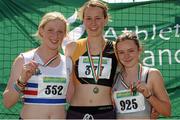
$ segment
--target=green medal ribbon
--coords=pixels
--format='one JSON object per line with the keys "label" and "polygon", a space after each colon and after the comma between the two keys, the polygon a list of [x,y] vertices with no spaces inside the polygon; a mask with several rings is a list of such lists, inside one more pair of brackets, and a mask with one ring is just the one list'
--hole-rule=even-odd
{"label": "green medal ribbon", "polygon": [[142,68],[141,64],[138,64],[138,80],[135,85],[135,82],[131,83],[131,85],[129,86],[126,84],[124,80],[121,80],[121,84],[127,89],[129,89],[130,87],[132,95],[136,95],[137,91],[137,87],[136,89],[137,84],[139,84],[141,80]]}
{"label": "green medal ribbon", "polygon": [[88,42],[87,40],[86,46],[88,53],[88,57],[90,64],[92,72],[92,73],[95,83],[97,83],[97,82],[102,71],[101,72],[102,58],[102,51],[101,49],[100,55],[98,60],[98,64],[97,73],[96,73],[94,64],[90,50],[89,49]]}

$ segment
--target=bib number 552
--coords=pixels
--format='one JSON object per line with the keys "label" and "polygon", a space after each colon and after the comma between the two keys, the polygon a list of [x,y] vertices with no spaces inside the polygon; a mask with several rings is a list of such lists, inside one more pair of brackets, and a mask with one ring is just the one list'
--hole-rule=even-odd
{"label": "bib number 552", "polygon": [[62,95],[63,86],[61,85],[47,85],[45,89],[45,94],[48,95],[52,94],[53,95]]}

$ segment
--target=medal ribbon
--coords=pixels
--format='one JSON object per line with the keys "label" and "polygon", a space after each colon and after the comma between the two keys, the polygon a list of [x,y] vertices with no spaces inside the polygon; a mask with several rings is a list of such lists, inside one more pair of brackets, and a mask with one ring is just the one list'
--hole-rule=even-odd
{"label": "medal ribbon", "polygon": [[88,57],[90,64],[90,65],[92,72],[93,77],[95,81],[95,83],[97,83],[97,79],[98,81],[100,75],[102,71],[101,69],[102,63],[102,50],[100,51],[100,55],[98,60],[98,64],[97,68],[98,66],[97,70],[97,74],[96,72],[93,60],[90,50],[88,44],[88,39],[86,45],[86,46],[88,53]]}
{"label": "medal ribbon", "polygon": [[134,82],[131,82],[130,86],[127,85],[124,81],[125,80],[121,80],[121,84],[127,89],[129,89],[130,88],[132,96],[133,94],[133,90],[137,85],[138,84],[141,82],[142,72],[142,68],[141,64],[138,64],[138,79],[135,86]]}
{"label": "medal ribbon", "polygon": [[[58,52],[57,54],[53,56],[49,59],[48,58],[47,62],[43,63],[45,64],[37,63],[37,64],[41,66],[46,67],[56,59],[59,55]],[[34,61],[34,56],[33,59]]]}

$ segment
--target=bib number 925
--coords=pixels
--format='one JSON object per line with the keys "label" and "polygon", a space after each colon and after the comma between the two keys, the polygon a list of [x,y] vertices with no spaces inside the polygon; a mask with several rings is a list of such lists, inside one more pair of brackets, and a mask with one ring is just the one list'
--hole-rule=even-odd
{"label": "bib number 925", "polygon": [[132,100],[126,99],[128,100],[121,100],[120,102],[121,110],[124,111],[128,110],[137,109],[138,107],[138,103],[137,105],[136,99],[130,99]]}
{"label": "bib number 925", "polygon": [[52,94],[53,95],[62,95],[63,86],[61,85],[47,85],[45,89],[45,94],[48,95]]}

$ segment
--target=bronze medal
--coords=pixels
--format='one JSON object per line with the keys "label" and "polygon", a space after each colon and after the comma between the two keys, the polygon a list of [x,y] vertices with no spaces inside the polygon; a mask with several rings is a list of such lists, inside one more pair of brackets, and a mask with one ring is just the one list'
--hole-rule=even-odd
{"label": "bronze medal", "polygon": [[99,91],[99,88],[96,86],[93,90],[93,91],[96,95]]}
{"label": "bronze medal", "polygon": [[[92,71],[92,75],[94,79],[94,83],[97,84],[98,84],[97,81],[98,83],[99,76],[101,76],[102,71],[101,66],[102,68],[102,61],[103,57],[102,50],[100,52],[99,59],[95,58],[93,58],[91,54],[90,49],[88,46],[88,42],[87,40],[86,46],[88,53],[88,57],[90,65],[91,71]],[[99,89],[96,85],[93,89],[93,93],[95,94],[99,93]],[[98,61],[94,64],[93,60]]]}
{"label": "bronze medal", "polygon": [[41,73],[40,69],[38,68],[36,68],[34,75],[40,75]]}

